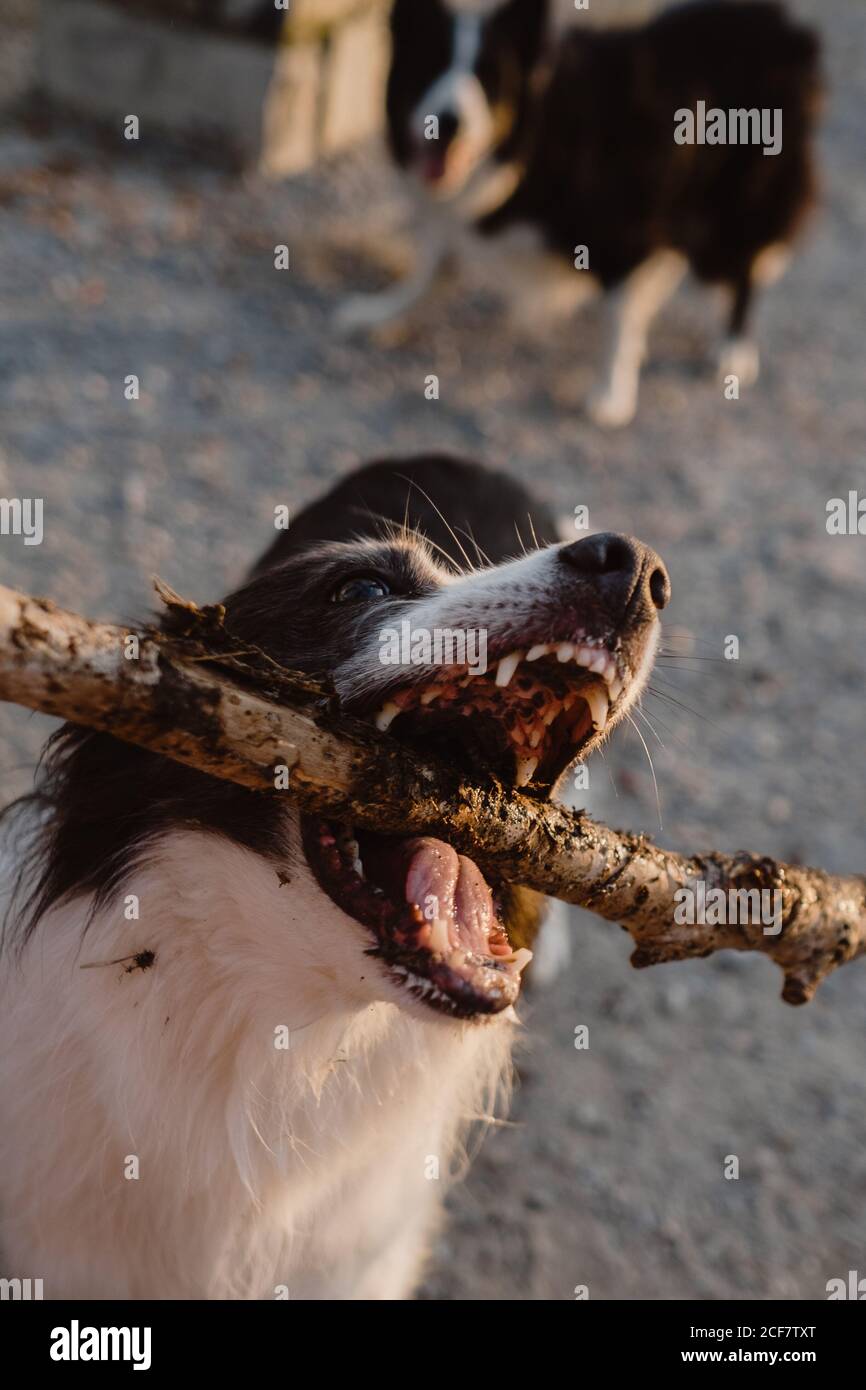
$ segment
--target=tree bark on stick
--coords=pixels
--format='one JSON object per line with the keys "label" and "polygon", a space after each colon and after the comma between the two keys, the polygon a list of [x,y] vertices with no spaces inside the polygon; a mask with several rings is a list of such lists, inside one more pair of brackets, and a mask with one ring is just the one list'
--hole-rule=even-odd
{"label": "tree bark on stick", "polygon": [[[792,1004],[806,1003],[833,968],[866,953],[866,876],[842,877],[748,853],[684,856],[658,848],[648,837],[614,831],[582,813],[496,784],[470,785],[452,769],[421,757],[364,723],[340,713],[333,693],[301,673],[285,671],[258,649],[238,646],[223,625],[221,607],[199,609],[158,584],[167,612],[162,628],[129,629],[89,621],[52,603],[0,587],[0,699],[97,729],[267,795],[290,795],[302,809],[385,832],[437,834],[505,879],[576,904],[626,928],[636,944],[631,963],[637,967],[710,954],[724,948],[764,952],[784,973],[783,999]],[[761,920],[689,925],[674,921],[675,893],[682,888],[696,894],[703,890],[780,892],[781,931],[766,933]],[[289,792],[275,790],[275,768],[289,768]]]}

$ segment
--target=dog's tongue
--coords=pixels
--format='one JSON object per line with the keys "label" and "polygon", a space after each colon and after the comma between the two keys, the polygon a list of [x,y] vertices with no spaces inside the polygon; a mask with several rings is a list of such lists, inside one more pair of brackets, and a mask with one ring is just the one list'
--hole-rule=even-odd
{"label": "dog's tongue", "polygon": [[446,154],[434,148],[423,151],[420,158],[419,163],[422,176],[427,183],[435,183],[443,178],[446,167]]}
{"label": "dog's tongue", "polygon": [[404,846],[408,859],[405,886],[405,901],[416,906],[428,921],[444,923],[451,946],[484,954],[489,952],[489,937],[495,921],[491,892],[482,874],[472,860],[458,854],[451,846],[433,837],[421,837],[410,841]]}

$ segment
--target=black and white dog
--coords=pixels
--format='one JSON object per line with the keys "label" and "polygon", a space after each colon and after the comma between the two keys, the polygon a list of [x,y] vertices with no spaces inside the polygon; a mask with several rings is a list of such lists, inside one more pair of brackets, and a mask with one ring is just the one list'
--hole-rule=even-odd
{"label": "black and white dog", "polygon": [[[20,872],[0,974],[0,1247],[4,1277],[42,1277],[46,1297],[195,1298],[401,1298],[416,1284],[468,1120],[485,1118],[507,1078],[521,972],[545,905],[539,895],[498,882],[440,839],[385,837],[298,813],[277,797],[247,791],[91,731],[66,726],[53,740],[36,794],[8,813],[5,850]],[[514,482],[462,460],[428,457],[370,464],[300,514],[226,603],[226,622],[240,643],[257,643],[279,663],[330,677],[346,710],[375,721],[391,736],[458,761],[470,777],[491,770],[546,797],[573,759],[587,757],[637,700],[652,663],[669,581],[659,557],[637,540],[609,533],[557,544],[551,517]],[[485,632],[487,665],[382,664],[382,632],[406,623],[414,633]],[[515,524],[533,526],[541,548],[515,558]],[[490,565],[468,566],[464,552],[490,556]]]}
{"label": "black and white dog", "polygon": [[552,312],[577,305],[593,284],[611,292],[611,342],[603,382],[589,405],[601,425],[628,423],[636,410],[639,374],[651,320],[687,271],[729,290],[733,304],[719,370],[751,385],[758,372],[758,354],[746,331],[754,289],[781,274],[793,236],[814,196],[809,137],[819,97],[818,42],[809,30],[791,22],[778,4],[761,0],[703,0],[669,10],[641,27],[596,30],[583,20],[555,39],[549,30],[546,0],[395,0],[391,21],[393,48],[387,91],[387,127],[391,152],[415,193],[416,268],[405,281],[379,294],[352,297],[338,311],[337,321],[346,331],[373,327],[403,313],[425,292],[448,253],[477,251],[497,286],[516,292],[523,315],[543,329]]}

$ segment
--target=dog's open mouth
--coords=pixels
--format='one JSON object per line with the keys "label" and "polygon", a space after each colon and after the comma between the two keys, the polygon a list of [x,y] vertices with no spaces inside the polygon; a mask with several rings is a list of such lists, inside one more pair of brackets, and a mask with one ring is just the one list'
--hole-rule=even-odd
{"label": "dog's open mouth", "polygon": [[[513,950],[509,941],[500,885],[488,882],[477,865],[439,838],[387,836],[304,816],[302,826],[304,851],[320,886],[341,909],[371,930],[375,942],[369,953],[381,959],[392,979],[441,1012],[464,1018],[497,1013],[517,1001],[522,970],[532,955],[527,949]],[[466,770],[467,775],[497,773],[522,787],[535,778],[549,784],[603,733],[610,712],[626,684],[616,656],[597,640],[577,642],[543,643],[498,658],[484,674],[447,666],[435,679],[398,688],[374,717],[378,728]]]}
{"label": "dog's open mouth", "polygon": [[434,187],[444,180],[447,170],[447,151],[441,151],[434,147],[421,151],[416,161],[416,167],[423,182]]}
{"label": "dog's open mouth", "polygon": [[535,780],[551,785],[565,768],[604,733],[611,710],[623,692],[625,680],[616,655],[596,639],[537,644],[496,658],[485,672],[444,667],[441,676],[425,684],[411,684],[395,691],[375,714],[376,726],[423,750],[461,759],[469,772],[475,766],[522,787]]}
{"label": "dog's open mouth", "polygon": [[498,897],[474,863],[440,839],[429,837],[403,838],[356,831],[311,818],[303,818],[304,851],[320,885],[340,908],[372,930],[375,943],[369,954],[381,958],[392,978],[441,1012],[464,1018],[500,1012],[516,1000],[520,986],[520,973],[532,953],[512,950],[500,916]]}

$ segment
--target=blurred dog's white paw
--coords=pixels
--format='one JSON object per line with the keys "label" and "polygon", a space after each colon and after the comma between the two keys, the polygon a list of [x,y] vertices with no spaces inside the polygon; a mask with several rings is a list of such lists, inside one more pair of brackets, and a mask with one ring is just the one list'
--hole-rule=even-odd
{"label": "blurred dog's white paw", "polygon": [[343,337],[370,331],[394,317],[394,308],[387,293],[379,294],[355,294],[344,300],[336,309],[331,320],[333,329]]}
{"label": "blurred dog's white paw", "polygon": [[731,376],[736,376],[741,387],[749,387],[757,381],[760,367],[760,360],[758,348],[751,340],[743,338],[728,339],[723,345],[719,356],[718,375],[722,381]]}
{"label": "blurred dog's white paw", "polygon": [[595,424],[603,428],[618,428],[629,424],[634,418],[637,407],[637,393],[633,390],[605,386],[591,393],[586,404],[586,411]]}

